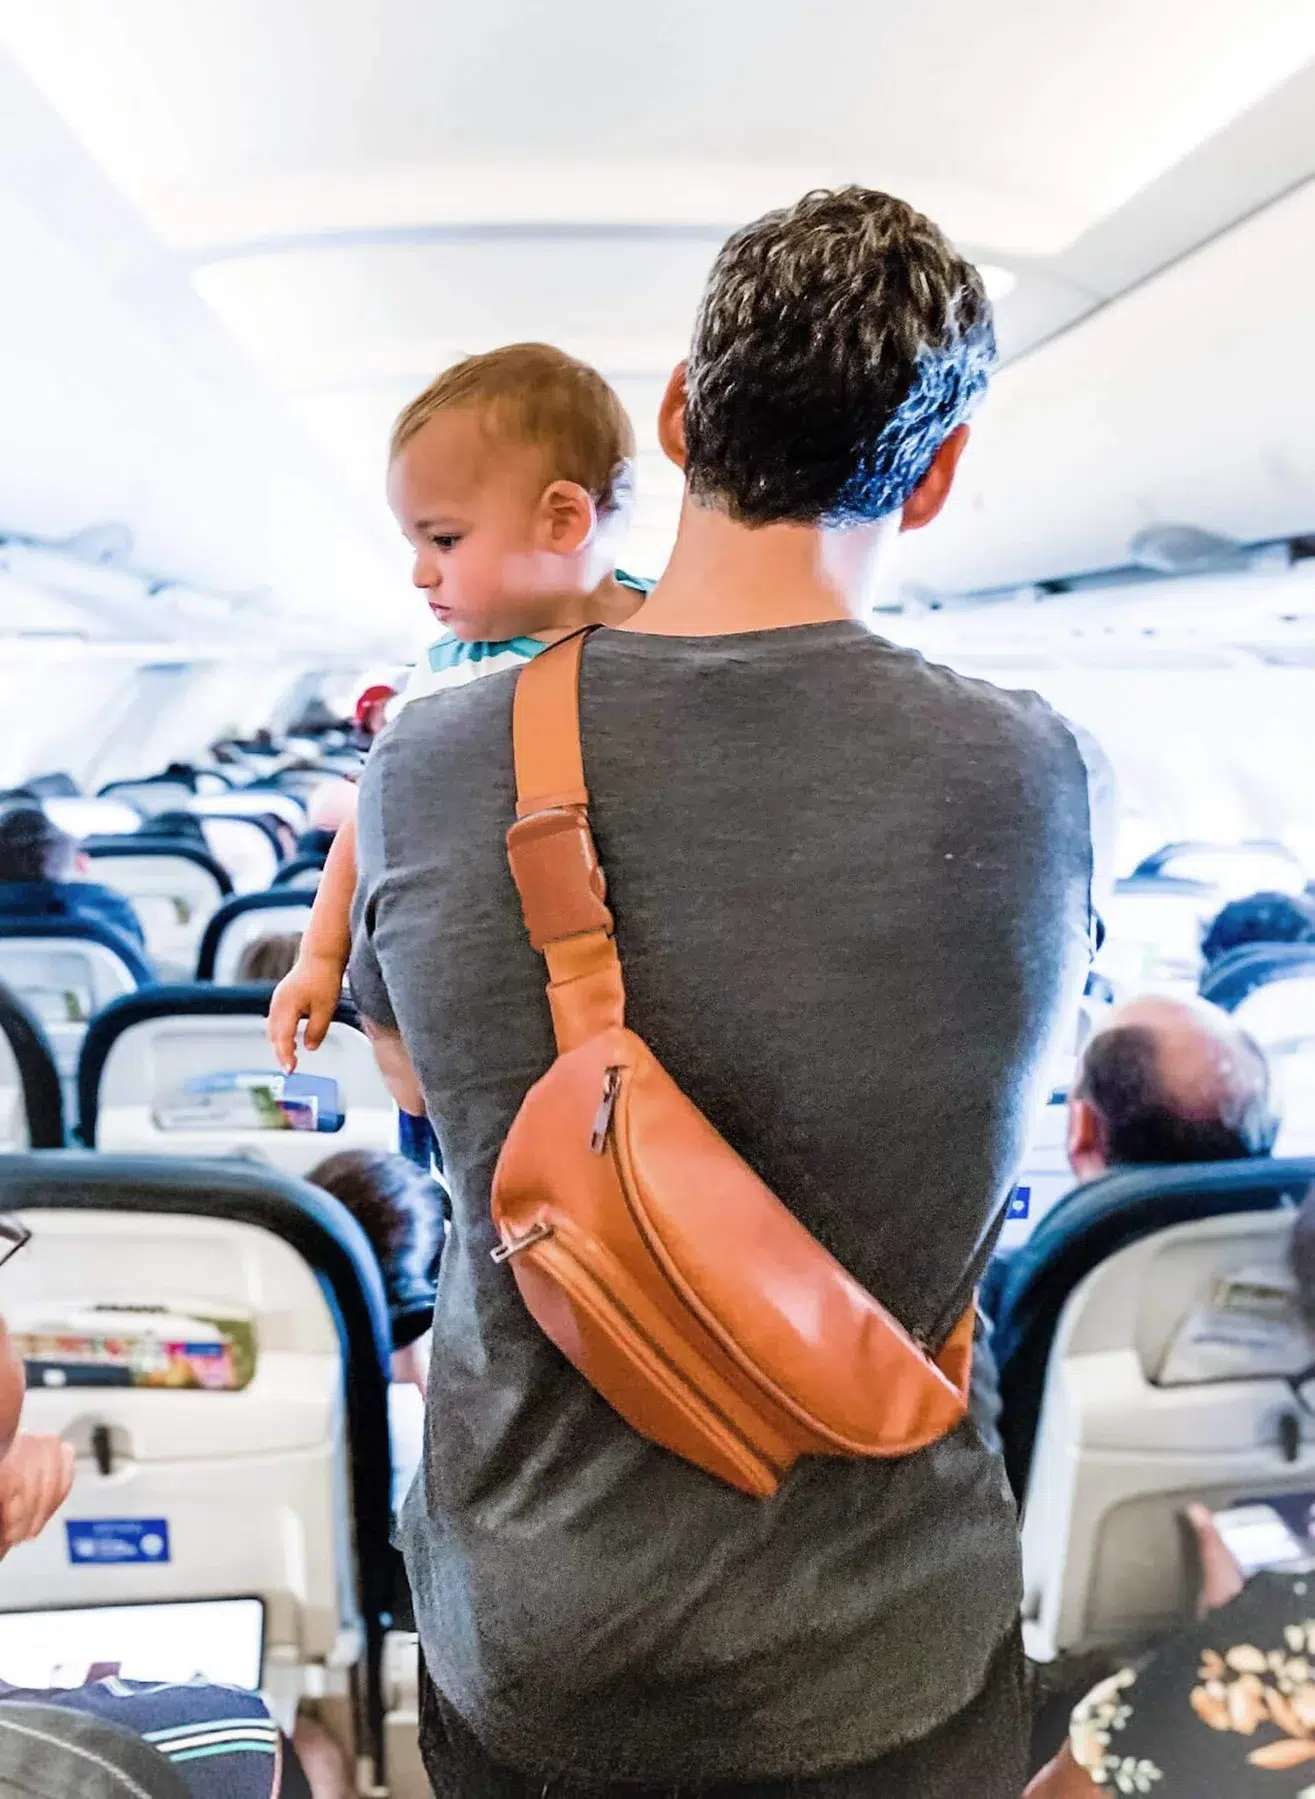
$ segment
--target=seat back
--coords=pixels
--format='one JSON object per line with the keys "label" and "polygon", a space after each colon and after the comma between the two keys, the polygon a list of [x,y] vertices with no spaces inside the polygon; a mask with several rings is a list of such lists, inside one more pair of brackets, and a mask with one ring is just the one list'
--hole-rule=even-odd
{"label": "seat back", "polygon": [[274,888],[289,887],[313,891],[317,890],[324,871],[324,858],[315,855],[303,854],[291,858],[280,867],[272,882]]}
{"label": "seat back", "polygon": [[182,840],[95,838],[85,843],[97,879],[129,898],[140,920],[149,952],[162,979],[189,979],[196,963],[201,937],[210,917],[234,887],[226,870],[207,852]]}
{"label": "seat back", "polygon": [[1200,985],[1201,996],[1224,1010],[1236,1014],[1240,1023],[1267,1048],[1293,1035],[1305,1035],[1315,1031],[1315,1011],[1310,1002],[1315,983],[1315,944],[1305,943],[1244,945],[1219,958],[1203,975]]}
{"label": "seat back", "polygon": [[[315,1099],[279,1107],[284,1080],[275,1067],[264,1024],[270,997],[268,986],[220,987],[199,985],[154,988],[120,1001],[99,1015],[88,1032],[79,1069],[79,1116],[81,1141],[109,1152],[148,1155],[248,1158],[293,1173],[305,1173],[329,1153],[352,1147],[395,1149],[398,1117],[350,1006],[341,1005],[322,1048],[299,1058],[296,1088],[315,1091]],[[316,1102],[321,1122],[340,1119],[336,1129],[314,1128]]]}
{"label": "seat back", "polygon": [[1315,1474],[1315,1421],[1298,1415],[1286,1378],[1310,1364],[1311,1347],[1292,1310],[1285,1261],[1292,1209],[1315,1182],[1315,1159],[1257,1160],[1121,1172],[1073,1191],[1053,1209],[1009,1266],[996,1306],[993,1344],[999,1369],[1006,1464],[1015,1493],[1023,1496],[1024,1615],[1028,1652],[1039,1661],[1136,1639],[1171,1622],[1191,1596],[1192,1566],[1179,1533],[1182,1507],[1196,1497],[1219,1505],[1310,1485]]}
{"label": "seat back", "polygon": [[[12,1610],[255,1596],[265,1604],[265,1687],[286,1703],[346,1672],[358,1678],[370,1721],[369,1746],[377,1760],[382,1726],[381,1655],[396,1566],[389,1543],[388,1318],[380,1273],[364,1235],[343,1207],[322,1192],[268,1171],[214,1163],[166,1163],[61,1152],[49,1156],[0,1157],[0,1210],[21,1215],[33,1239],[5,1270],[5,1310],[17,1346],[28,1362],[27,1426],[71,1442],[78,1461],[72,1494],[51,1528],[6,1558],[3,1607]],[[96,1307],[113,1316],[115,1336],[97,1323]]]}
{"label": "seat back", "polygon": [[211,854],[229,874],[234,891],[239,894],[263,891],[271,885],[282,860],[282,847],[274,830],[257,815],[207,813],[201,818],[206,844]]}
{"label": "seat back", "polygon": [[1098,971],[1109,979],[1119,1000],[1145,992],[1194,993],[1201,965],[1201,943],[1205,927],[1220,903],[1218,891],[1208,884],[1167,877],[1136,875],[1117,881],[1105,907],[1106,938],[1094,961]]}
{"label": "seat back", "polygon": [[49,1042],[38,1022],[12,991],[0,984],[0,1154],[31,1149],[62,1148],[64,1141],[64,1114],[59,1076]]}
{"label": "seat back", "polygon": [[193,781],[173,777],[162,776],[136,780],[111,781],[101,788],[99,797],[113,798],[131,805],[139,812],[149,816],[161,812],[186,808],[193,799],[195,790]]}
{"label": "seat back", "polygon": [[88,1023],[104,1006],[151,983],[152,975],[136,945],[110,927],[85,921],[38,919],[27,921],[6,919],[0,929],[0,977],[38,1023],[52,1053],[63,1088],[67,1117],[76,1116],[76,1074]]}
{"label": "seat back", "polygon": [[266,892],[239,895],[225,902],[209,921],[201,944],[196,973],[197,981],[212,981],[219,985],[232,985],[240,980],[239,965],[247,947],[268,934],[303,933],[309,921],[312,901],[302,889],[276,887]]}
{"label": "seat back", "polygon": [[55,825],[80,841],[90,836],[125,835],[134,833],[141,824],[143,814],[130,804],[112,797],[79,797],[47,798],[42,801],[42,809]]}
{"label": "seat back", "polygon": [[1142,861],[1134,872],[1136,876],[1158,877],[1167,876],[1206,883],[1218,892],[1220,903],[1265,890],[1296,894],[1304,891],[1306,876],[1300,860],[1282,844],[1268,839],[1229,844],[1189,841],[1166,844]]}
{"label": "seat back", "polygon": [[269,817],[278,818],[298,834],[306,828],[306,809],[295,795],[272,788],[238,788],[218,796],[201,796],[192,801],[189,809],[204,817],[215,815],[258,818]]}

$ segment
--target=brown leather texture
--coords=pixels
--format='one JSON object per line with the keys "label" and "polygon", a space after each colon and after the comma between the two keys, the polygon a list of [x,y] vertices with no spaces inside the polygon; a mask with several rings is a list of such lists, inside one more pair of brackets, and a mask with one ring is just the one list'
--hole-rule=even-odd
{"label": "brown leather texture", "polygon": [[[558,1059],[527,1095],[500,1154],[491,1197],[500,1250],[534,1319],[588,1381],[638,1432],[743,1491],[767,1498],[800,1455],[895,1456],[913,1452],[955,1428],[966,1412],[974,1316],[971,1305],[933,1359],[825,1249],[723,1139],[624,1022],[624,987],[587,817],[578,731],[578,681],[583,637],[539,655],[518,678],[515,740],[521,821],[509,834],[509,854],[531,932],[547,955]],[[562,794],[584,795],[561,808]]]}

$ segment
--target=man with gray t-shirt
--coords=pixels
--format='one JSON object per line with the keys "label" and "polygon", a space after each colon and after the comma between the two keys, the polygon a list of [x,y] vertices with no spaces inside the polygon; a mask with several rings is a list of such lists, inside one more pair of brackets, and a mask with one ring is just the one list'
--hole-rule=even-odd
{"label": "man with gray t-shirt", "polygon": [[[631,1024],[694,1103],[824,1245],[913,1332],[935,1346],[963,1310],[990,1254],[1057,1029],[1070,1029],[1088,958],[1092,858],[1087,773],[1074,735],[1039,699],[968,680],[874,637],[855,622],[876,558],[896,531],[929,523],[943,504],[994,354],[982,280],[930,223],[886,195],[855,189],[812,196],[732,236],[713,268],[688,364],[673,377],[659,418],[663,449],[687,474],[680,533],[668,572],[628,627],[595,634],[583,653],[582,733],[593,826],[614,912]],[[634,1790],[1017,1799],[1025,1745],[1016,1520],[1000,1466],[969,1421],[919,1454],[893,1460],[806,1459],[766,1503],[732,1489],[633,1433],[538,1331],[494,1249],[489,1190],[500,1147],[526,1091],[554,1057],[543,966],[526,941],[503,839],[516,807],[509,723],[515,676],[501,675],[412,705],[375,748],[361,787],[353,989],[390,1068],[409,1050],[440,1140],[454,1208],[434,1319],[426,1462],[406,1502],[401,1529],[424,1656],[421,1743],[436,1792],[465,1795]]]}

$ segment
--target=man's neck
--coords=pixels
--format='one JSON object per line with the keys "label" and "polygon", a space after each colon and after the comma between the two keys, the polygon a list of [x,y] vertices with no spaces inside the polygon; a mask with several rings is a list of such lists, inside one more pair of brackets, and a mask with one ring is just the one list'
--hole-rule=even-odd
{"label": "man's neck", "polygon": [[643,601],[643,596],[633,588],[616,580],[610,571],[593,589],[563,598],[559,607],[554,607],[554,612],[559,621],[550,629],[534,633],[535,640],[550,643],[574,633],[587,625],[622,627]]}
{"label": "man's neck", "polygon": [[733,522],[726,515],[692,502],[687,495],[683,504],[679,531],[668,567],[640,611],[620,628],[638,633],[678,636],[728,635],[852,619],[858,617],[881,535],[872,529],[841,534],[803,525],[773,525],[751,528]]}

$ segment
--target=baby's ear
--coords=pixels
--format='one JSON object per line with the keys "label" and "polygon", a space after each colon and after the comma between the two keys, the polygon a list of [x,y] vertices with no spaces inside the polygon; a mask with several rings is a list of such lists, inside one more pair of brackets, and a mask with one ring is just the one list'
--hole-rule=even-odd
{"label": "baby's ear", "polygon": [[586,547],[597,529],[597,514],[594,502],[587,490],[577,482],[563,480],[554,482],[545,490],[540,503],[540,517],[547,539],[547,547],[557,554],[573,554]]}

